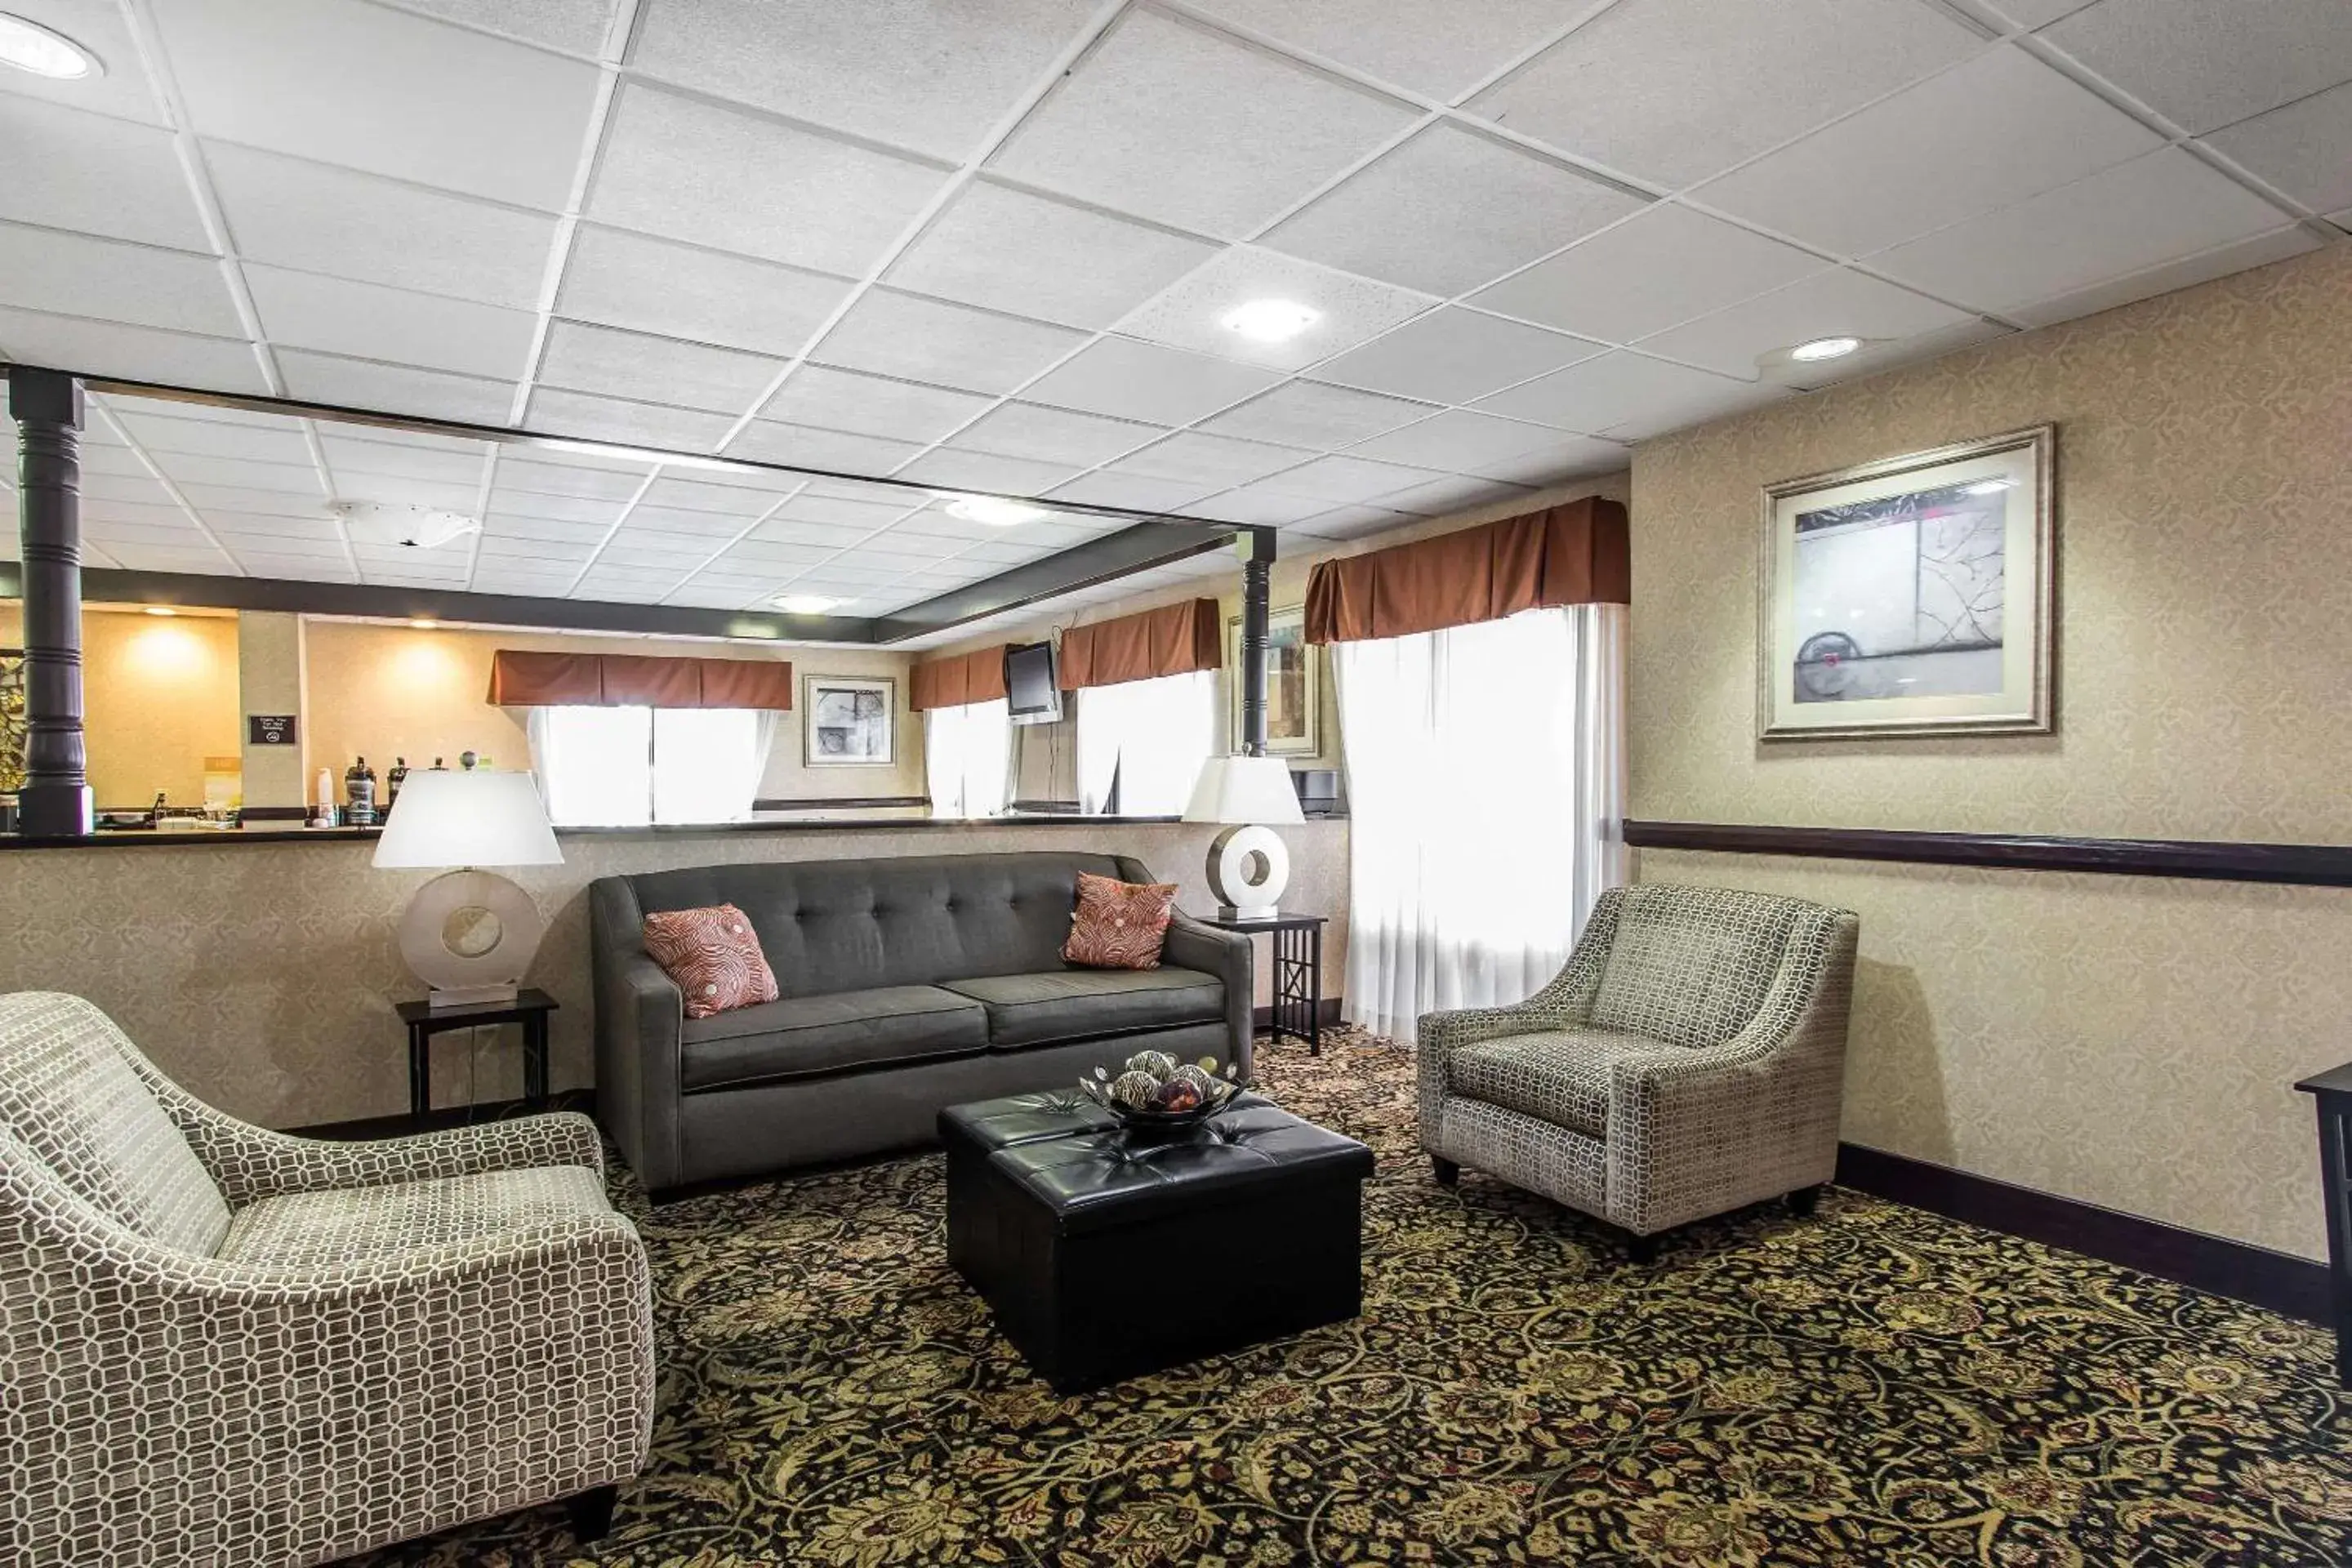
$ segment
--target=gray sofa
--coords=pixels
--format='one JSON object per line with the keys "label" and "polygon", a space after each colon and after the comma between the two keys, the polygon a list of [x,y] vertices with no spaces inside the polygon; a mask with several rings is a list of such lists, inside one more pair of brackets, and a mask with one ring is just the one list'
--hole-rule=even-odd
{"label": "gray sofa", "polygon": [[[1146,883],[1151,873],[1133,858],[1075,851],[713,866],[595,880],[590,893],[597,1024],[597,1115],[647,1189],[659,1190],[921,1145],[934,1140],[937,1112],[948,1105],[1060,1086],[1145,1047],[1237,1060],[1245,1079],[1251,1069],[1253,992],[1250,941],[1175,916],[1159,970],[1104,971],[1071,968],[1061,961],[1080,871]],[[680,992],[643,947],[646,913],[727,903],[745,911],[778,982],[780,1000],[695,1020],[685,1017]]]}

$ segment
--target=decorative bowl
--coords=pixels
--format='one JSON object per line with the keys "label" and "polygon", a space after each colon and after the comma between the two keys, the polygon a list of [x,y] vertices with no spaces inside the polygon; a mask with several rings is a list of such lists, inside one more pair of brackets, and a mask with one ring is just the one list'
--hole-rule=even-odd
{"label": "decorative bowl", "polygon": [[[1196,1127],[1228,1106],[1240,1089],[1230,1063],[1221,1070],[1213,1058],[1195,1063],[1181,1063],[1161,1052],[1142,1052],[1131,1058],[1118,1076],[1100,1067],[1078,1087],[1093,1101],[1108,1111],[1123,1129],[1140,1134],[1172,1133]],[[1147,1101],[1157,1097],[1175,1100],[1175,1105],[1153,1105]]]}

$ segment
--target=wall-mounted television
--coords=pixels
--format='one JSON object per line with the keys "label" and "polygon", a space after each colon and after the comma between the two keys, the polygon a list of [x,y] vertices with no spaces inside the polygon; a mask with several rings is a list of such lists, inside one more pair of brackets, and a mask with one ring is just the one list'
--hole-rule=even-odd
{"label": "wall-mounted television", "polygon": [[1053,723],[1061,720],[1062,707],[1055,647],[1051,641],[1009,647],[1005,658],[1005,675],[1012,723],[1018,724]]}

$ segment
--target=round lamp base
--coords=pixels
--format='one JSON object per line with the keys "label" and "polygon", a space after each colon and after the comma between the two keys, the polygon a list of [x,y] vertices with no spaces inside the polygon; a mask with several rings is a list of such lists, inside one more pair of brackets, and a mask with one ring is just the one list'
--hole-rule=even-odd
{"label": "round lamp base", "polygon": [[529,895],[511,880],[488,871],[469,869],[448,872],[425,884],[414,897],[401,922],[398,936],[402,956],[414,974],[432,987],[431,1005],[459,1006],[513,1000],[545,933],[545,923]]}
{"label": "round lamp base", "polygon": [[1225,918],[1241,920],[1270,918],[1276,913],[1279,899],[1287,885],[1290,860],[1283,839],[1262,825],[1232,826],[1219,835],[1210,847],[1206,872],[1211,889],[1221,901]]}

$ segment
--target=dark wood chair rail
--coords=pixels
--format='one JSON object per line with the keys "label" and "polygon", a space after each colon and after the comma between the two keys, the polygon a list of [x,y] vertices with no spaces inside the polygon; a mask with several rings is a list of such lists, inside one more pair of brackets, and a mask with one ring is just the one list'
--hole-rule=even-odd
{"label": "dark wood chair rail", "polygon": [[1622,824],[1622,841],[1631,847],[1968,866],[2010,869],[2080,872],[2352,888],[2352,847],[2216,841],[2130,839],[1628,820]]}

